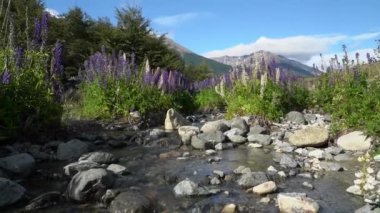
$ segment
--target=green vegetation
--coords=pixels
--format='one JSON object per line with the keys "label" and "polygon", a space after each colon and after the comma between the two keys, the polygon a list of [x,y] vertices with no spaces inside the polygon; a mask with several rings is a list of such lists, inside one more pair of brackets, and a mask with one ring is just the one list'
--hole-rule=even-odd
{"label": "green vegetation", "polygon": [[224,108],[225,106],[225,100],[219,94],[218,95],[214,89],[205,89],[203,90],[202,90],[195,95],[195,100],[196,106],[198,106],[200,111],[204,111],[206,112],[212,110],[220,110]]}

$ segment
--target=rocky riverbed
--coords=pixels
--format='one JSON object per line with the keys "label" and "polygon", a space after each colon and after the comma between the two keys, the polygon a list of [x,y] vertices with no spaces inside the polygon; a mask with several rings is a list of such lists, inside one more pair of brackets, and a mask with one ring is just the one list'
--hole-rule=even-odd
{"label": "rocky riverbed", "polygon": [[[352,185],[355,178],[354,173],[362,168],[356,159],[370,149],[373,142],[358,132],[349,133],[334,140],[329,136],[329,116],[315,114],[289,113],[282,123],[270,123],[258,117],[242,117],[231,120],[224,120],[222,114],[183,117],[173,110],[169,110],[163,126],[146,130],[133,130],[118,125],[83,131],[68,141],[51,141],[43,145],[19,144],[1,147],[0,170],[0,207],[3,212],[20,212],[24,211],[47,212],[223,212],[335,212],[354,212],[361,207],[368,208],[361,197],[346,191]],[[375,172],[378,172],[379,164],[375,163]],[[364,209],[357,212],[371,212]]]}

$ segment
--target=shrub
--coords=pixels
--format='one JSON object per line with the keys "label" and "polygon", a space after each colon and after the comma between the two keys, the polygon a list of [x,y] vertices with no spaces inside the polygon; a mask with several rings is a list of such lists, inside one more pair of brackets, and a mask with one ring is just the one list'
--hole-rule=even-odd
{"label": "shrub", "polygon": [[225,101],[224,100],[220,95],[216,93],[214,89],[203,89],[195,94],[195,103],[199,110],[203,111],[216,110],[221,110],[223,109],[225,105]]}

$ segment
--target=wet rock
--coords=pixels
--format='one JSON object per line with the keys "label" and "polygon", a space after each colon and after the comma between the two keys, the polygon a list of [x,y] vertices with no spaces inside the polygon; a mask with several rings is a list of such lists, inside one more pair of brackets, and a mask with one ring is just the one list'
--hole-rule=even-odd
{"label": "wet rock", "polygon": [[98,151],[100,152],[94,152],[85,154],[80,157],[78,161],[81,162],[93,162],[101,164],[109,164],[117,162],[117,158],[111,153],[103,152]]}
{"label": "wet rock", "polygon": [[80,172],[75,175],[71,180],[68,186],[67,193],[69,198],[81,202],[92,200],[99,200],[104,193],[105,193],[108,188],[112,187],[114,181],[114,177],[110,171],[109,173],[106,169],[97,168],[96,169],[92,169],[85,171]]}
{"label": "wet rock", "polygon": [[224,142],[226,138],[221,131],[216,131],[214,132],[210,132],[198,134],[197,136],[201,139],[207,143],[210,143],[215,145],[219,143],[223,143]]}
{"label": "wet rock", "polygon": [[60,192],[56,191],[51,191],[53,192],[48,192],[41,195],[35,198],[31,201],[29,203],[25,208],[26,211],[38,210],[41,209],[57,205],[62,199]]}
{"label": "wet rock", "polygon": [[216,120],[218,121],[213,121],[207,122],[202,126],[201,131],[205,133],[210,132],[220,131],[223,132],[227,131],[229,128],[230,127],[226,125],[226,121],[224,120]]}
{"label": "wet rock", "polygon": [[118,194],[120,193],[119,190],[115,190],[110,189],[106,190],[106,193],[102,196],[101,201],[101,202],[107,206],[109,205],[111,201],[115,199]]}
{"label": "wet rock", "polygon": [[371,205],[367,203],[367,204],[360,208],[355,211],[355,213],[380,213],[380,207],[378,207]]}
{"label": "wet rock", "polygon": [[114,148],[121,148],[126,146],[127,145],[124,141],[116,140],[109,140],[107,144],[111,147]]}
{"label": "wet rock", "polygon": [[353,160],[353,159],[352,155],[348,154],[349,153],[345,153],[343,154],[339,154],[335,156],[334,157],[335,160],[338,161],[348,161]]}
{"label": "wet rock", "polygon": [[237,182],[239,186],[244,187],[252,187],[268,181],[268,179],[265,173],[263,172],[250,172],[242,175]]}
{"label": "wet rock", "polygon": [[280,161],[280,165],[283,167],[288,168],[294,168],[298,166],[297,160],[296,162],[290,155],[283,154]]}
{"label": "wet rock", "polygon": [[268,197],[265,197],[261,198],[259,202],[267,205],[268,204],[270,203],[271,199]]}
{"label": "wet rock", "polygon": [[244,134],[248,132],[249,128],[249,127],[246,121],[242,118],[236,118],[232,120],[231,124],[231,128],[236,128],[241,130]]}
{"label": "wet rock", "polygon": [[178,197],[187,196],[191,196],[196,195],[199,193],[199,189],[198,184],[197,184],[192,181],[188,179],[185,179],[177,184],[174,188],[174,194]]}
{"label": "wet rock", "polygon": [[280,171],[277,173],[280,177],[284,178],[288,177],[287,176],[284,171]]}
{"label": "wet rock", "polygon": [[301,174],[297,174],[297,177],[309,179],[312,179],[313,178],[311,173],[299,173]]}
{"label": "wet rock", "polygon": [[178,133],[182,140],[183,144],[188,145],[191,143],[191,137],[199,133],[200,131],[199,127],[191,126],[180,126],[182,127],[178,128]]}
{"label": "wet rock", "polygon": [[248,146],[248,148],[261,148],[264,146],[262,144],[254,143],[249,143]]}
{"label": "wet rock", "polygon": [[268,129],[259,125],[255,125],[251,127],[249,133],[250,134],[267,134],[269,133]]}
{"label": "wet rock", "polygon": [[162,160],[171,158],[175,158],[180,157],[182,156],[180,152],[173,150],[168,152],[162,153],[159,155],[159,158]]}
{"label": "wet rock", "polygon": [[227,135],[228,139],[232,142],[236,144],[242,144],[246,142],[247,140],[248,139],[244,137],[239,135]]}
{"label": "wet rock", "polygon": [[236,213],[237,211],[237,206],[234,204],[228,204],[224,206],[221,212],[222,213]]}
{"label": "wet rock", "polygon": [[277,200],[280,212],[285,213],[303,212],[312,213],[317,213],[319,209],[319,206],[317,202],[310,198],[306,197],[306,194],[302,193],[281,193],[277,195]]}
{"label": "wet rock", "polygon": [[312,147],[316,147],[321,146],[327,143],[328,136],[329,138],[328,132],[325,128],[315,127],[307,127],[307,128],[295,131],[294,134],[289,137],[289,143],[293,145],[299,147],[305,147],[309,146]]}
{"label": "wet rock", "polygon": [[349,187],[346,189],[346,192],[356,195],[362,195],[363,193],[359,186],[355,185],[353,185]]}
{"label": "wet rock", "polygon": [[31,154],[34,159],[42,161],[48,160],[52,157],[47,153],[42,151],[40,151],[40,148],[34,147],[33,146],[29,149],[28,153]]}
{"label": "wet rock", "polygon": [[277,189],[276,183],[272,181],[268,181],[268,182],[263,183],[256,186],[252,188],[252,192],[259,195],[265,195],[276,191]]}
{"label": "wet rock", "polygon": [[364,151],[369,149],[371,145],[372,138],[367,138],[367,137],[363,132],[359,131],[355,131],[348,134],[341,136],[337,139],[337,145],[343,149],[343,150],[356,151]]}
{"label": "wet rock", "polygon": [[293,111],[289,112],[285,117],[285,120],[288,121],[289,121],[296,124],[305,124],[305,119],[303,114],[299,112],[295,111]]}
{"label": "wet rock", "polygon": [[229,136],[234,135],[243,136],[245,133],[241,130],[237,128],[233,128],[229,130],[225,132],[224,131],[224,135],[228,137]]}
{"label": "wet rock", "polygon": [[275,147],[276,151],[280,152],[289,153],[293,152],[295,148],[289,144],[289,143],[277,140],[275,142]]}
{"label": "wet rock", "polygon": [[210,180],[210,184],[213,185],[218,185],[222,182],[218,179],[220,178],[214,177]]}
{"label": "wet rock", "polygon": [[249,173],[251,172],[250,168],[244,166],[240,166],[233,171],[235,174],[242,174]]}
{"label": "wet rock", "polygon": [[35,161],[33,157],[29,154],[25,153],[21,153],[23,154],[18,154],[6,157],[0,159],[0,168],[4,170],[8,173],[10,173],[14,175],[22,177],[26,177],[30,175],[33,171],[35,167]]}
{"label": "wet rock", "polygon": [[224,150],[231,149],[235,146],[231,143],[217,143],[219,144],[215,145],[215,150],[220,150],[218,151]]}
{"label": "wet rock", "polygon": [[343,149],[339,147],[333,146],[331,146],[329,147],[324,150],[326,154],[327,153],[328,153],[332,155],[337,155],[341,153],[342,153]]}
{"label": "wet rock", "polygon": [[321,161],[320,163],[320,167],[325,170],[328,171],[344,171],[344,169],[340,164],[335,162],[331,162]]}
{"label": "wet rock", "polygon": [[279,171],[277,169],[272,166],[270,166],[267,168],[267,172],[272,173],[276,173]]}
{"label": "wet rock", "polygon": [[249,134],[248,137],[248,141],[251,142],[256,142],[265,146],[268,145],[270,145],[271,141],[271,137],[269,135],[257,134]]}
{"label": "wet rock", "polygon": [[110,164],[107,168],[107,170],[113,172],[114,174],[123,175],[127,173],[128,173],[127,168],[124,166],[117,164]]}
{"label": "wet rock", "polygon": [[127,191],[121,193],[111,202],[110,207],[110,212],[115,213],[125,212],[126,213],[140,213],[155,212],[148,198],[140,193],[141,192],[133,191]]}
{"label": "wet rock", "polygon": [[208,163],[212,163],[219,162],[223,159],[220,157],[212,157],[214,158],[210,158],[206,161],[208,161]]}
{"label": "wet rock", "polygon": [[57,151],[57,159],[60,160],[70,160],[77,159],[83,154],[89,151],[89,148],[87,144],[77,139],[75,139],[65,143],[63,143],[59,144]]}
{"label": "wet rock", "polygon": [[215,155],[217,152],[215,150],[211,149],[208,150],[207,151],[206,149],[205,154],[210,156],[211,155]]}
{"label": "wet rock", "polygon": [[307,149],[303,148],[296,148],[298,149],[294,150],[294,152],[300,155],[305,157],[309,156],[309,151],[308,153]]}
{"label": "wet rock", "polygon": [[320,149],[315,149],[317,150],[310,151],[308,154],[309,157],[320,159],[324,159],[325,155],[324,151]]}
{"label": "wet rock", "polygon": [[10,205],[15,203],[21,199],[24,195],[26,191],[25,188],[18,184],[8,179],[2,178],[0,178],[0,207],[2,207]]}
{"label": "wet rock", "polygon": [[214,174],[221,178],[224,178],[225,175],[223,171],[218,170],[214,170],[213,173]]}
{"label": "wet rock", "polygon": [[175,130],[182,126],[185,126],[190,124],[190,122],[185,119],[182,115],[173,109],[169,109],[166,114],[165,123],[165,129],[168,130]]}
{"label": "wet rock", "polygon": [[157,129],[153,129],[149,131],[149,137],[152,139],[157,139],[161,137],[163,137],[167,134],[166,133],[164,130],[160,129],[155,128]]}
{"label": "wet rock", "polygon": [[[205,141],[198,136],[199,135],[195,135],[193,136],[192,136],[191,140],[191,144],[193,148],[202,150],[206,149],[206,141]],[[212,145],[211,144],[207,144],[207,147],[212,147]]]}
{"label": "wet rock", "polygon": [[72,176],[73,176],[79,172],[84,171],[86,171],[90,169],[99,168],[103,168],[105,167],[97,163],[93,162],[75,162],[67,165],[63,168],[65,175]]}
{"label": "wet rock", "polygon": [[303,185],[304,187],[312,190],[313,188],[314,190],[314,186],[311,184],[305,181],[305,182],[302,183],[302,187]]}
{"label": "wet rock", "polygon": [[379,162],[380,162],[380,154],[377,155],[373,157],[374,161]]}

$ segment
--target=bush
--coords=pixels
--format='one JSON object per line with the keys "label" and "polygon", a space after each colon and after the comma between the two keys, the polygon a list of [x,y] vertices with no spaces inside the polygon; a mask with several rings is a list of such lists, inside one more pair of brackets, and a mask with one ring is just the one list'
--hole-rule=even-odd
{"label": "bush", "polygon": [[199,91],[195,96],[195,103],[199,110],[203,111],[218,110],[222,110],[225,106],[226,105],[224,100],[220,95],[216,93],[214,89],[206,89]]}

